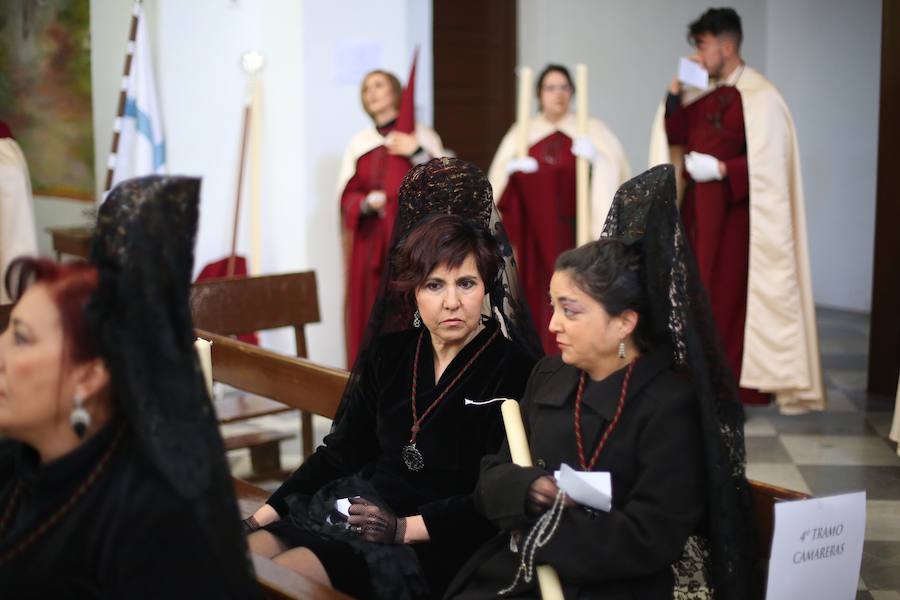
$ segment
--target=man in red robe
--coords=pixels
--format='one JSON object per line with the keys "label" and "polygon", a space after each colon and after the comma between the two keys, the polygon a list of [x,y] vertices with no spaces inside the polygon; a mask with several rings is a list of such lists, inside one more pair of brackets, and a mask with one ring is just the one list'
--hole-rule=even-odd
{"label": "man in red robe", "polygon": [[[740,18],[732,9],[711,9],[690,26],[690,37],[698,50],[694,57],[720,85],[714,90],[687,106],[681,106],[681,83],[674,79],[666,102],[665,129],[670,144],[685,146],[685,184],[681,216],[699,266],[701,277],[709,293],[713,314],[724,345],[726,355],[739,382],[741,373],[747,300],[750,239],[750,217],[747,148],[743,108],[740,93],[734,85],[745,67],[738,51],[742,36]],[[740,388],[742,402],[750,404],[766,404],[770,396],[752,389]]]}

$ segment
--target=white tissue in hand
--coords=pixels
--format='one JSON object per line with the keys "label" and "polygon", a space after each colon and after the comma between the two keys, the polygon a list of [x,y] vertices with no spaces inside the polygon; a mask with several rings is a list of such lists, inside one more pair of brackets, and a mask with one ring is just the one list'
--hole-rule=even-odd
{"label": "white tissue in hand", "polygon": [[335,501],[335,509],[336,511],[349,517],[349,508],[351,504],[349,498],[340,498]]}
{"label": "white tissue in hand", "polygon": [[611,511],[611,502],[612,492],[611,477],[609,472],[588,472],[576,471],[566,464],[562,464],[559,471],[554,474],[558,487],[576,502],[588,507],[607,512]]}

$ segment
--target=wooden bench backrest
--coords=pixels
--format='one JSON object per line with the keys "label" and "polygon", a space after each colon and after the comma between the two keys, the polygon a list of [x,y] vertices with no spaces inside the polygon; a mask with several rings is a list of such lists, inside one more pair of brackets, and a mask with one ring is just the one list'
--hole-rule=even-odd
{"label": "wooden bench backrest", "polygon": [[347,371],[318,364],[303,358],[287,356],[230,338],[197,329],[197,336],[212,342],[212,357],[213,379],[246,392],[272,399],[292,407],[329,418],[334,417],[349,376]]}
{"label": "wooden bench backrest", "polygon": [[304,328],[306,324],[320,322],[315,271],[302,272],[254,277],[235,277],[212,280],[195,283],[191,288],[190,301],[192,317],[196,328],[222,335],[241,334],[289,326],[294,327],[297,350],[297,356],[308,357]]}
{"label": "wooden bench backrest", "polygon": [[774,507],[777,502],[806,499],[810,498],[810,495],[800,492],[752,480],[748,480],[751,487],[751,496],[758,543],[758,554],[760,559],[768,560],[770,556],[774,527]]}

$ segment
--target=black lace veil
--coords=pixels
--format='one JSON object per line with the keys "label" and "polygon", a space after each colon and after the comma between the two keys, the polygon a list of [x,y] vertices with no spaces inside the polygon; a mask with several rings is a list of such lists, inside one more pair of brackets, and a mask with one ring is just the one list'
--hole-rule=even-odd
{"label": "black lace veil", "polygon": [[721,349],[707,294],[700,278],[696,261],[688,245],[675,202],[676,183],[673,165],[661,165],[648,170],[622,185],[616,194],[601,236],[621,238],[627,244],[638,244],[641,252],[641,271],[647,293],[653,337],[668,341],[674,349],[675,364],[691,378],[699,400],[707,466],[709,517],[707,532],[710,539],[712,555],[712,578],[717,598],[734,599],[751,597],[754,584],[752,576],[755,560],[749,486],[745,475],[744,410],[739,400],[735,380]]}
{"label": "black lace veil", "polygon": [[512,248],[493,201],[491,184],[479,168],[458,158],[436,158],[412,168],[404,178],[399,193],[399,209],[393,232],[390,250],[382,275],[378,296],[373,306],[365,335],[335,420],[340,420],[346,403],[358,387],[373,340],[383,334],[412,328],[415,307],[403,294],[392,289],[394,278],[394,257],[400,244],[417,225],[436,215],[449,214],[461,216],[477,226],[489,231],[498,244],[503,258],[503,263],[495,280],[486,283],[487,293],[484,311],[498,321],[504,335],[516,343],[526,352],[535,358],[542,355],[541,345],[519,285]]}
{"label": "black lace veil", "polygon": [[[127,424],[134,433],[139,451],[168,481],[175,492],[190,501],[196,519],[213,555],[209,559],[221,565],[221,577],[227,579],[235,597],[258,597],[239,524],[239,515],[217,423],[193,345],[195,337],[188,303],[198,218],[199,178],[149,176],[123,182],[113,189],[99,211],[90,259],[99,271],[98,287],[87,308],[89,327],[110,372],[112,392]],[[178,531],[172,531],[172,543],[177,543]]]}

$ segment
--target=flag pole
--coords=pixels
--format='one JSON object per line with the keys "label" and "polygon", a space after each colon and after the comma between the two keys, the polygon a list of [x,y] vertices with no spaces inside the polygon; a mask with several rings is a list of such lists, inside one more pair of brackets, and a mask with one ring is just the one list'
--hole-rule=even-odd
{"label": "flag pole", "polygon": [[111,148],[107,163],[107,174],[103,192],[109,191],[112,185],[122,125],[122,119],[125,109],[129,81],[139,20],[141,16],[141,0],[135,0],[132,11],[132,17],[120,90],[117,112],[114,122]]}

